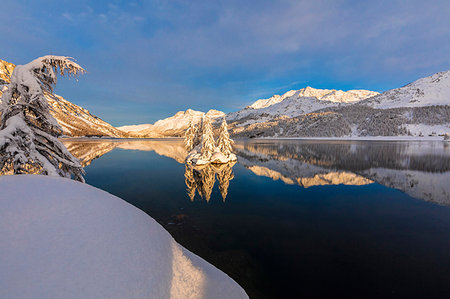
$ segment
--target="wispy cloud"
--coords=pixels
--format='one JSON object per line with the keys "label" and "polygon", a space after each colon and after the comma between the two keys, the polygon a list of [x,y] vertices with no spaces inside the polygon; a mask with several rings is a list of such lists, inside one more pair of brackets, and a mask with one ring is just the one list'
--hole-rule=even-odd
{"label": "wispy cloud", "polygon": [[[3,38],[10,40],[4,55],[13,62],[24,62],[36,56],[52,53],[75,56],[88,70],[89,74],[75,87],[62,83],[61,92],[79,104],[95,107],[95,112],[106,118],[125,120],[117,115],[132,115],[146,104],[151,107],[167,107],[167,111],[174,111],[191,106],[198,109],[218,108],[228,110],[247,105],[250,101],[292,88],[300,88],[304,85],[344,89],[361,88],[382,90],[402,85],[419,77],[450,68],[450,5],[445,1],[386,0],[374,1],[236,1],[159,0],[151,1],[63,1],[50,5],[48,0],[32,2],[6,0],[1,13],[3,22],[7,24]],[[167,115],[149,109],[148,121]],[[120,107],[116,114],[94,103],[108,104],[112,107]]]}

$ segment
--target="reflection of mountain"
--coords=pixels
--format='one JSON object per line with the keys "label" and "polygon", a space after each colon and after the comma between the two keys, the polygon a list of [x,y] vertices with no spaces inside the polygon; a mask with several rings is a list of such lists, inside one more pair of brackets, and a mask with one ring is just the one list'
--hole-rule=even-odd
{"label": "reflection of mountain", "polygon": [[117,145],[117,143],[112,141],[79,141],[68,139],[64,139],[63,143],[72,154],[78,159],[79,159],[83,167],[88,166],[94,160],[100,157],[114,149]]}
{"label": "reflection of mountain", "polygon": [[340,184],[349,185],[363,185],[373,183],[373,181],[349,172],[338,172],[318,173],[311,177],[300,177],[292,178],[286,177],[279,172],[272,170],[268,168],[254,165],[256,166],[250,166],[249,169],[255,174],[259,176],[263,176],[271,178],[274,180],[281,180],[287,184],[297,184],[303,187],[307,188],[312,186],[331,185],[336,185]]}
{"label": "reflection of mountain", "polygon": [[[450,205],[450,149],[449,144],[441,142],[395,142],[295,141],[261,141],[236,142],[235,148],[239,163],[257,175],[305,187],[328,185],[363,185],[375,182],[393,188],[399,189],[414,197],[442,204]],[[180,163],[184,162],[186,154],[182,140],[141,140],[129,141],[107,140],[64,140],[64,143],[73,154],[82,161],[83,166],[87,166],[95,159],[116,148],[132,150],[155,151],[157,154],[171,158]],[[196,193],[208,201],[217,178],[219,187],[224,199],[226,199],[229,181],[233,176],[231,168],[210,166],[201,168],[186,168],[186,183],[189,197],[193,199]]]}
{"label": "reflection of mountain", "polygon": [[229,181],[233,179],[234,175],[232,169],[235,163],[233,162],[218,165],[210,164],[204,165],[197,167],[187,164],[185,166],[185,181],[187,189],[187,194],[192,201],[195,199],[196,190],[199,196],[209,202],[214,185],[217,177],[219,187],[224,203],[228,193]]}
{"label": "reflection of mountain", "polygon": [[171,140],[170,139],[166,140],[143,140],[133,141],[119,142],[118,147],[122,149],[134,150],[147,151],[155,151],[159,155],[168,157],[173,159],[180,163],[184,163],[187,153],[184,147],[183,141],[179,139],[175,139]]}
{"label": "reflection of mountain", "polygon": [[372,183],[374,181],[383,185],[401,190],[414,197],[442,204],[450,205],[450,188],[447,184],[450,180],[450,151],[448,144],[440,142],[347,142],[269,141],[253,141],[255,142],[239,143],[235,146],[239,157],[239,162],[256,174],[283,181],[288,184],[296,184],[306,187],[333,184],[360,185]]}
{"label": "reflection of mountain", "polygon": [[79,159],[84,167],[90,164],[94,159],[98,158],[116,148],[119,148],[129,150],[150,151],[154,151],[159,155],[168,157],[173,159],[180,163],[184,163],[184,160],[187,154],[182,140],[173,139],[173,140],[168,139],[164,140],[144,140],[126,141],[107,139],[102,140],[100,139],[89,140],[83,139],[64,139],[63,143],[74,156]]}

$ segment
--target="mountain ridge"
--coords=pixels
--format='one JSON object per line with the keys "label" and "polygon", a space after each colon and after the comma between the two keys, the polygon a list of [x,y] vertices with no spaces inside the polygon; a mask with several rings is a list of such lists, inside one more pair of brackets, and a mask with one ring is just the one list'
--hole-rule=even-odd
{"label": "mountain ridge", "polygon": [[118,127],[118,129],[125,130],[129,134],[135,137],[151,137],[155,138],[162,137],[180,137],[184,136],[184,132],[192,121],[195,124],[199,123],[204,115],[214,120],[225,116],[224,112],[212,109],[210,109],[207,113],[190,109],[185,110],[187,111],[179,111],[173,116],[157,121],[153,124],[144,124]]}
{"label": "mountain ridge", "polygon": [[[51,113],[63,130],[63,135],[71,137],[98,136],[119,137],[128,137],[128,134],[117,129],[97,116],[92,114],[86,109],[70,102],[58,95],[49,93],[45,93],[45,96],[49,104]],[[2,95],[2,91],[6,88],[10,81],[11,76],[14,69],[15,65],[0,59],[0,96]]]}

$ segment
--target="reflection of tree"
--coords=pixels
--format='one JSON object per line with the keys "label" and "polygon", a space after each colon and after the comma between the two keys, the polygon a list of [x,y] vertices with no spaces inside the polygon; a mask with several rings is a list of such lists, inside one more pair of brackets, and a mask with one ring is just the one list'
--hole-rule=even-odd
{"label": "reflection of tree", "polygon": [[195,196],[196,188],[196,182],[194,177],[193,168],[191,165],[187,164],[185,164],[185,182],[187,189],[187,193],[191,201],[193,201]]}
{"label": "reflection of tree", "polygon": [[187,194],[189,198],[193,201],[197,190],[199,196],[209,202],[217,175],[217,179],[219,183],[219,187],[223,200],[225,200],[228,193],[229,181],[234,178],[232,168],[235,163],[227,163],[218,165],[210,164],[199,166],[185,165],[185,179]]}
{"label": "reflection of tree", "polygon": [[232,171],[232,167],[233,167],[235,163],[233,162],[231,163],[221,164],[218,166],[219,168],[217,172],[217,178],[219,182],[219,189],[221,193],[223,201],[224,201],[224,203],[228,193],[229,181],[233,179],[234,175]]}

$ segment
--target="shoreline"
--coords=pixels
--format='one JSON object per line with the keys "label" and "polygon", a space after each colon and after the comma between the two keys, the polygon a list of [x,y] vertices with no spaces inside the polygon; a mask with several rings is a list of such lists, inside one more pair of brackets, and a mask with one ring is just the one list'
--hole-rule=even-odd
{"label": "shoreline", "polygon": [[[433,141],[450,142],[450,140],[444,140],[442,136],[428,136],[424,137],[412,136],[373,136],[357,137],[352,137],[271,137],[241,138],[237,138],[233,140],[309,140],[332,141]],[[156,141],[165,140],[169,141],[174,140],[183,140],[183,137],[165,137],[159,138],[133,137],[129,138],[107,137],[71,137],[65,136],[58,139],[67,140],[97,141],[105,140],[110,141],[126,141],[151,140]]]}
{"label": "shoreline", "polygon": [[366,136],[364,137],[268,137],[252,138],[250,139],[265,140],[319,140],[324,141],[322,140],[339,141],[440,141],[445,142],[442,136],[428,136],[424,137],[412,136]]}

